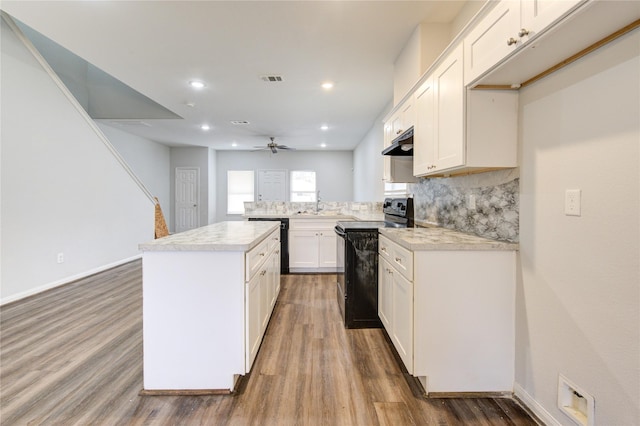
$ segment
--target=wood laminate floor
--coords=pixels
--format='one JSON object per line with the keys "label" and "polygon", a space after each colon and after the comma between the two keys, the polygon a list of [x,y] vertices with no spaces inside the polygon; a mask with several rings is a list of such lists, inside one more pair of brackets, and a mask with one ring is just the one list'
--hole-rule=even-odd
{"label": "wood laminate floor", "polygon": [[282,289],[266,335],[251,374],[234,396],[138,396],[142,386],[142,308],[141,261],[136,261],[0,308],[0,425],[289,425],[533,425],[537,424],[513,401],[505,398],[450,399],[425,399],[413,394],[380,329],[344,330],[335,299],[335,275],[284,275]]}

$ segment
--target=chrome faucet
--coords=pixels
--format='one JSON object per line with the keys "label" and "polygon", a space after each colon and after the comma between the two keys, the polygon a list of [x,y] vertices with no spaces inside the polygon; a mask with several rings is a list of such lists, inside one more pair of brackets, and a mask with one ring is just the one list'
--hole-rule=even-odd
{"label": "chrome faucet", "polygon": [[319,205],[321,200],[320,197],[320,192],[318,189],[316,199],[316,212],[317,214],[320,210],[320,206]]}

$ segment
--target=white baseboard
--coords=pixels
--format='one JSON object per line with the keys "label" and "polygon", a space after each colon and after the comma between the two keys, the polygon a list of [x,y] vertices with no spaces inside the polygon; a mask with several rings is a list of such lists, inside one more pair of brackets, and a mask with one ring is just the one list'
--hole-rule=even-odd
{"label": "white baseboard", "polygon": [[562,423],[558,421],[541,405],[529,394],[525,391],[523,387],[516,383],[514,385],[514,395],[522,404],[542,421],[546,426],[562,426]]}
{"label": "white baseboard", "polygon": [[139,254],[134,256],[92,269],[87,271],[52,282],[8,297],[0,299],[0,306],[12,302],[49,290],[54,288],[89,276],[112,268],[132,261],[141,258],[143,254]]}

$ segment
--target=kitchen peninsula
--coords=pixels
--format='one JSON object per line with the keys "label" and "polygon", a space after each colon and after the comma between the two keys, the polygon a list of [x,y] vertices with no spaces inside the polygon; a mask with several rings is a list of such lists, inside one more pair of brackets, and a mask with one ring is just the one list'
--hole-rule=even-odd
{"label": "kitchen peninsula", "polygon": [[227,393],[233,390],[239,377],[249,372],[259,348],[280,288],[280,240],[278,224],[271,222],[250,222],[242,221],[217,223],[138,245],[143,252],[143,304],[144,394],[162,394]]}

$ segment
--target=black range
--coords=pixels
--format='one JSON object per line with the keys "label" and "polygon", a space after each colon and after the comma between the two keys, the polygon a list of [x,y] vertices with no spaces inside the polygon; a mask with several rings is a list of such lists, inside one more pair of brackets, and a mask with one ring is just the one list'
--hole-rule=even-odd
{"label": "black range", "polygon": [[338,221],[335,230],[337,237],[337,299],[346,328],[377,328],[382,326],[378,316],[378,229],[386,227],[413,227],[413,200],[409,198],[386,198],[383,205],[384,221]]}

